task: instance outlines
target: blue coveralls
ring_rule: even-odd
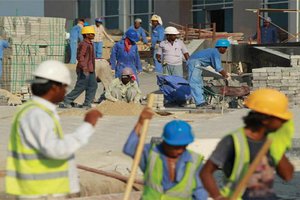
[[[0,81],[2,78],[2,72],[3,72],[2,68],[2,64],[3,54],[4,48],[8,48],[9,46],[9,45],[8,41],[4,40],[0,40]]]
[[[266,27],[262,26],[261,29],[261,44],[268,44],[277,43],[278,37],[277,29],[273,26]],[[257,32],[253,37],[253,39],[257,39]]]
[[[187,64],[188,68],[188,80],[191,88],[191,92],[193,97],[195,101],[196,106],[201,104],[205,102],[205,100],[203,94],[203,83],[202,72],[202,68],[209,66],[213,67],[217,72],[219,72],[223,70],[223,68],[221,64],[221,56],[217,48],[209,48],[207,49],[201,50],[194,53],[193,53],[189,59]]]
[[[110,58],[110,62],[111,64],[112,70],[115,70],[115,76],[116,78],[120,78],[122,74],[122,70],[126,67],[131,67],[138,81],[137,73],[142,71],[142,67],[139,54],[138,49],[136,44],[132,44],[132,45],[129,52],[125,52],[125,38],[124,38],[118,42],[113,46]]]
[[[163,71],[162,64],[157,61],[156,57],[157,49],[155,49],[155,45],[160,43],[160,42],[164,40],[164,30],[163,26],[159,25],[156,26],[156,27],[152,29],[151,42],[152,43],[151,46],[153,53],[152,52],[155,68],[155,72],[159,73],[163,73]]]
[[[127,31],[130,30],[135,30],[137,33],[140,39],[142,37],[144,45],[145,44],[149,43],[148,42],[147,37],[146,39],[146,34],[143,28],[141,27],[140,26],[137,30],[134,26],[135,25],[133,25],[129,27]]]
[[[81,33],[81,29],[82,29],[79,25],[75,25],[71,30],[70,35],[70,42],[71,54],[70,63],[72,64],[76,64],[76,57],[77,53],[78,41],[83,41],[83,37]]]

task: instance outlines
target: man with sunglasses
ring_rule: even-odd
[[[188,79],[191,89],[192,95],[194,99],[197,108],[199,108],[207,106],[208,104],[205,100],[203,94],[203,86],[202,69],[209,66],[213,67],[215,71],[219,72],[224,78],[229,78],[230,76],[223,68],[221,62],[221,54],[224,54],[229,46],[230,46],[230,42],[226,39],[219,39],[216,43],[214,48],[210,48],[203,50],[198,51],[192,54],[189,59],[187,64],[188,68]]]
[[[105,98],[108,100],[113,102],[122,101],[129,103],[131,102],[138,103],[140,102],[141,96],[141,92],[138,86],[133,70],[129,67],[125,67],[122,71],[122,74],[120,78],[118,78],[114,79],[105,93]]]

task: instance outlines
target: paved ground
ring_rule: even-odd
[[[122,148],[128,136],[136,121],[138,116],[104,116],[99,122],[96,127],[96,132],[92,137],[89,144],[81,149],[76,154],[77,162],[84,165],[110,171],[115,171],[127,175],[131,166],[131,159],[122,154]],[[152,136],[160,136],[165,123],[176,118],[188,121],[192,126],[196,137],[200,139],[211,138],[220,138],[230,131],[242,126],[241,117],[247,113],[247,109],[241,109],[223,114],[187,114],[183,112],[178,112],[173,115],[164,117],[158,116],[151,121],[147,138],[148,142]],[[15,107],[0,107],[0,170],[5,169],[5,159],[6,149],[12,117],[16,109]],[[297,177],[290,185],[279,181],[276,182],[276,188],[286,196],[286,194],[299,196],[300,186],[299,180],[300,176],[299,160],[294,162],[297,166]],[[156,81],[154,74],[143,74],[141,78],[141,87],[144,94],[154,91],[158,89],[155,85]],[[82,117],[74,116],[62,116],[62,124],[65,133],[71,133],[82,121]],[[296,121],[300,121],[300,108],[293,109]],[[300,125],[296,123],[296,131],[295,138],[300,138]],[[0,177],[0,194],[3,190],[3,178]],[[107,192],[110,190],[100,190],[99,193],[95,192],[94,195]],[[118,189],[109,192],[122,192],[123,186]],[[94,177],[99,182],[105,178]],[[105,180],[107,184],[110,181]],[[106,184],[102,182],[101,184]]]

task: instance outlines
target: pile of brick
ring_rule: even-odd
[[[267,87],[270,88],[274,88],[279,90],[284,93],[288,96],[289,100],[290,107],[292,107],[300,105],[300,68],[296,67],[287,67],[289,68],[281,67],[270,67],[266,68],[262,68],[254,69],[252,70],[253,74],[253,89],[263,88]]]
[[[13,93],[22,93],[22,87],[28,87],[28,83],[25,81],[32,79],[32,73],[42,61],[51,59],[55,60],[64,61],[65,49],[65,24],[66,20],[62,18],[31,17],[30,17],[21,16],[19,17],[0,17],[0,37],[9,38],[10,48],[4,50],[2,86],[1,87]]]
[[[155,99],[153,104],[153,108],[159,110],[163,110],[165,109],[164,104],[164,94],[160,93],[162,92],[157,92],[155,95]]]

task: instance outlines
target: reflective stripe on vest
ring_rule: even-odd
[[[148,162],[148,166],[146,167],[145,178],[145,186],[144,190],[143,199],[172,199],[176,200],[187,199],[191,199],[193,191],[196,186],[196,181],[195,177],[198,176],[195,174],[197,170],[203,159],[203,157],[192,152],[188,152],[191,154],[193,162],[188,162],[186,168],[185,173],[181,181],[176,185],[167,191],[163,191],[163,187],[161,184],[163,177],[163,166],[161,158],[159,153],[155,152],[152,147],[150,151]]]
[[[226,185],[222,189],[222,195],[228,197],[234,192],[235,188],[241,179],[243,177],[249,166],[250,160],[250,154],[248,142],[245,134],[243,128],[240,128],[235,132],[231,134],[233,141],[235,152],[235,157],[233,167],[231,174],[228,179]]]
[[[46,112],[52,119],[54,123],[54,132],[59,138],[63,138],[62,128],[61,128],[60,124],[54,115],[49,109],[35,101],[29,101],[23,105],[15,117],[13,122],[8,149],[7,163],[6,168],[7,174],[5,179],[6,183],[6,192],[9,194],[27,196],[58,194],[65,194],[70,192],[70,186],[68,174],[68,159],[54,159],[44,156],[37,150],[28,145],[24,145],[21,139],[19,129],[20,131],[20,119],[30,110],[34,108],[39,108]]]

